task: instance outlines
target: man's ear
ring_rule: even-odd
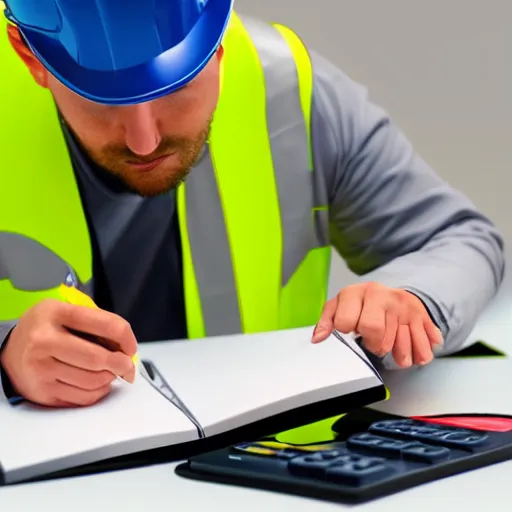
[[[23,39],[18,28],[12,25],[7,26],[9,40],[13,48],[26,65],[36,82],[42,87],[47,88],[48,86],[48,72],[37,58],[32,52]]]
[[[220,63],[221,59],[222,60],[224,53],[224,49],[222,44],[220,44],[217,49],[216,51],[217,57]]]

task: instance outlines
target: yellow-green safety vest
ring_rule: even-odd
[[[312,89],[312,68],[306,49],[296,35],[281,25],[270,26],[251,19],[246,22],[233,13],[223,44],[225,51],[222,89],[206,155],[177,192],[177,203],[183,253],[184,286],[188,334],[190,338],[235,332],[256,332],[311,325],[317,322],[326,297],[331,249],[317,221],[328,206],[315,203],[310,136],[310,116]],[[27,268],[28,250],[36,243],[50,250],[56,259],[66,263],[84,285],[92,280],[92,255],[88,229],[68,151],[50,92],[38,86],[8,42],[5,30],[0,30],[0,55],[4,79],[0,81],[2,118],[0,137],[2,177],[0,191],[0,231],[10,243],[0,241],[0,256],[3,246],[21,247],[16,255],[11,253],[0,280],[0,322],[15,319],[41,299],[58,296],[56,283],[48,289],[38,289],[36,273],[45,274],[42,258],[36,268]],[[26,266],[12,271],[33,276],[33,282],[19,287],[9,279],[9,264]],[[32,245],[13,242],[19,236],[31,240]]]

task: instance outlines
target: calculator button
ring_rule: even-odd
[[[277,457],[281,459],[289,459],[302,455],[303,452],[287,448],[284,449],[277,452]]]
[[[481,447],[489,439],[487,434],[474,433],[470,432],[464,433],[453,431],[445,431],[435,440],[444,446],[449,447],[473,450],[473,449]]]
[[[380,455],[389,457],[400,458],[401,454],[404,449],[418,445],[418,442],[398,439],[388,438],[368,433],[357,434],[347,439],[347,446],[352,449],[359,449],[369,452],[374,455]]]
[[[433,463],[443,461],[449,459],[451,453],[448,448],[441,446],[432,446],[421,444],[406,447],[401,454],[404,459],[418,462]]]
[[[319,452],[316,454],[324,460],[332,460],[340,456],[341,455],[346,453],[346,451],[344,450],[328,450],[330,451]]]
[[[326,452],[322,452],[291,458],[288,463],[288,470],[294,474],[306,476],[313,476],[317,477],[323,475],[326,468],[339,458],[344,456],[342,455],[347,452],[342,450],[333,450]]]
[[[370,430],[390,431],[394,430],[401,431],[405,431],[411,428],[414,423],[412,420],[389,420],[379,421],[371,425]]]
[[[398,434],[407,436],[411,434],[415,431],[414,427],[414,423],[410,420],[389,420],[387,421],[383,421],[377,422],[370,426],[370,432],[392,434]],[[427,430],[424,426],[423,431],[424,434],[430,433],[434,433],[436,429],[433,427]]]
[[[325,478],[338,483],[353,486],[361,486],[370,484],[387,477],[393,474],[393,469],[389,466],[381,459],[375,458],[363,457],[358,460],[337,461],[325,469]]]

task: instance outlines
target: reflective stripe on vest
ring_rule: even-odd
[[[309,56],[295,34],[280,26],[273,27],[251,20],[242,21],[234,14],[224,41],[224,66],[222,90],[212,128],[208,150],[178,191],[178,211],[183,250],[185,294],[188,333],[191,338],[238,332],[252,332],[315,324],[326,297],[330,250],[327,246],[325,205],[317,204],[313,194],[309,133],[312,78]],[[0,91],[6,100],[2,106],[2,119],[12,120],[2,123],[0,138],[2,153],[2,187],[0,191],[0,232],[18,235],[49,249],[57,261],[37,258],[33,267],[49,278],[31,280],[20,265],[15,266],[16,252],[9,249],[9,257],[3,258],[0,247],[0,321],[13,319],[42,298],[55,296],[56,280],[62,269],[72,269],[80,282],[87,284],[91,280],[92,258],[88,231],[68,153],[50,94],[36,85],[1,33],[0,38],[0,58],[11,79],[0,82]]]
[[[242,18],[231,22],[237,25],[234,33],[246,32],[248,36],[234,42],[230,33],[226,39],[223,93],[215,115],[209,150],[178,192],[181,232],[190,234],[181,243],[186,255],[184,274],[189,338],[228,333],[251,332],[315,324],[325,301],[330,252],[325,240],[325,231],[315,230],[314,218],[318,205],[314,204],[309,136],[312,77],[309,59],[298,38],[285,27],[273,27],[255,20]]]

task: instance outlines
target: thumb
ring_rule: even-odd
[[[334,317],[337,309],[338,297],[336,297],[326,302],[323,309],[321,316],[314,330],[312,340],[313,343],[317,343],[325,340],[331,333],[334,327]]]

